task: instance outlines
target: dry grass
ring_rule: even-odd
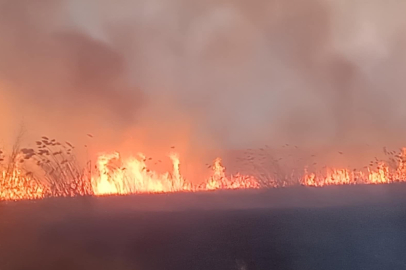
[[[0,198],[13,199],[34,199],[44,197],[69,197],[81,195],[92,195],[90,171],[90,162],[84,169],[80,166],[73,152],[74,146],[68,142],[64,144],[44,136],[36,142],[36,148],[20,148],[22,135],[21,133],[14,144],[10,154],[6,156],[2,150],[0,153]]]
[[[46,137],[42,137],[42,139],[36,142],[37,149],[21,149],[21,152],[25,155],[23,159],[35,162],[35,164],[43,173],[41,177],[41,181],[46,183],[50,187],[51,195],[54,196],[67,196],[88,195],[92,194],[90,168],[90,162],[84,169],[80,166],[73,152],[74,150],[74,146],[68,142],[62,144],[54,139],[50,139]]]
[[[310,155],[295,146],[285,151],[283,156],[275,157],[276,151],[266,146],[262,148],[246,150],[243,156],[238,157],[235,163],[242,174],[237,174],[226,177],[223,171],[217,171],[209,181],[193,187],[191,183],[184,183],[182,178],[175,181],[182,181],[181,184],[169,183],[172,188],[164,189],[165,192],[184,191],[195,191],[243,188],[265,188],[295,186],[299,185],[316,186],[351,184],[379,184],[406,181],[406,148],[399,151],[389,151],[384,147],[385,160],[375,159],[361,170],[349,167],[342,169],[332,169],[325,166],[318,165],[313,158],[314,154]],[[62,143],[54,139],[44,136],[35,142],[35,147],[29,148],[20,148],[23,132],[20,132],[8,156],[0,149],[0,200],[37,199],[47,197],[68,197],[94,195],[96,185],[92,187],[92,176],[99,176],[92,171],[92,164],[89,160],[83,167],[78,161],[74,153],[75,146],[69,142]],[[151,187],[149,179],[156,179],[150,175],[149,169],[146,172],[146,181],[142,188],[133,186],[136,181],[122,172],[127,168],[114,164],[110,161],[108,165],[110,174],[118,173],[123,178],[121,190],[118,194],[139,193],[155,191]],[[163,178],[158,184],[163,183],[169,179]],[[311,165],[307,167],[309,160]],[[285,149],[290,147],[284,145]]]

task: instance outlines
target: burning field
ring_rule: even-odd
[[[8,156],[1,150],[0,193],[0,200],[22,200],[41,199],[51,197],[98,196],[109,195],[122,195],[150,193],[197,192],[218,190],[261,189],[296,186],[301,185],[313,187],[320,187],[332,185],[381,184],[386,184],[406,181],[406,147],[399,152],[383,150],[388,161],[375,159],[362,169],[338,168],[330,168],[325,166],[318,170],[306,167],[299,171],[287,171],[278,165],[278,160],[273,160],[266,166],[259,167],[258,171],[251,175],[242,173],[228,174],[220,158],[215,159],[213,165],[209,165],[210,176],[201,183],[195,183],[186,179],[182,176],[180,156],[173,151],[168,157],[172,167],[171,171],[160,173],[151,169],[151,164],[164,162],[141,154],[123,159],[119,153],[105,154],[98,155],[95,161],[88,161],[83,167],[77,159],[74,153],[74,146],[68,142],[62,143],[47,137],[42,137],[36,144],[35,148],[20,148],[16,146]],[[255,151],[251,150],[251,155],[245,159],[256,165],[263,164],[256,159],[265,158],[269,152],[265,147]]]
[[[1,152],[0,157],[0,200],[25,200],[59,197],[91,196],[281,188],[301,185],[315,187],[335,185],[382,184],[406,181],[406,149],[400,149],[406,141],[404,76],[398,71],[405,68],[404,43],[406,39],[403,17],[404,3],[394,2],[383,6],[387,13],[381,14],[381,4],[341,4],[330,1],[257,1],[251,5],[242,1],[210,2],[196,5],[179,0],[163,1],[142,0],[111,2],[64,0],[53,1],[41,0],[40,6],[25,0],[0,2],[0,125]],[[19,125],[24,126],[32,143],[19,143],[9,149]],[[287,143],[286,148],[309,149],[306,154],[291,153],[292,159],[280,154],[274,148]],[[100,140],[96,148],[91,150],[85,133],[95,134]],[[230,159],[228,152],[251,148],[238,156],[238,162]],[[324,146],[342,158],[325,158]],[[360,146],[371,145],[375,150],[368,153],[355,150]],[[381,155],[376,154],[383,144],[387,146]],[[314,159],[313,149],[321,149]]]
[[[406,239],[405,220],[406,144],[406,77],[402,72],[406,67],[406,21],[404,17],[406,1],[242,0],[203,1],[197,0],[0,0],[0,270],[63,269],[214,270],[299,269],[406,269],[404,254]]]

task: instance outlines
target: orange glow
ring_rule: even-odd
[[[33,199],[37,199],[44,198],[47,193],[46,187],[38,183],[32,174],[24,172],[19,166],[18,162],[6,167],[0,167],[0,200],[12,200]]]
[[[230,189],[249,189],[260,188],[259,182],[252,176],[246,175],[242,175],[238,174],[233,176],[227,177],[225,173],[225,168],[222,166],[220,158],[217,158],[214,163],[212,167],[213,173],[211,177],[203,184],[202,190],[207,190]]]
[[[122,161],[119,154],[104,154],[99,156],[98,161],[98,172],[92,178],[93,194],[98,195],[125,194],[142,193],[158,193],[181,192],[187,192],[211,190],[226,189],[259,188],[260,184],[253,178],[255,177],[238,175],[227,177],[225,173],[225,169],[221,163],[221,159],[216,159],[212,168],[212,176],[203,183],[196,185],[189,182],[185,181],[181,174],[179,157],[175,152],[169,155],[173,166],[172,171],[160,174],[147,168],[145,155],[139,154],[137,158],[132,157]]]
[[[147,168],[146,162],[146,158],[143,154],[139,154],[137,158],[132,157],[122,161],[119,154],[115,153],[116,154],[106,154],[100,155],[97,162],[98,166],[98,171],[92,177],[92,181],[93,193],[97,195],[118,194],[145,193],[152,193],[171,192],[182,191],[187,189],[184,181],[180,173],[179,168],[180,163],[177,154],[172,154],[170,155],[173,165],[173,170],[169,173],[160,174]]]
[[[255,176],[239,174],[228,175],[220,157],[216,159],[210,168],[211,172],[210,176],[201,183],[196,183],[186,180],[182,175],[182,163],[178,154],[173,152],[167,156],[172,165],[172,170],[160,173],[150,168],[149,163],[151,159],[142,154],[124,158],[118,153],[100,154],[93,169],[89,170],[88,177],[85,171],[81,175],[78,169],[73,170],[74,164],[66,157],[74,147],[67,143],[67,154],[58,151],[53,153],[50,147],[62,145],[53,140],[49,141],[45,140],[37,143],[39,150],[24,149],[14,158],[14,162],[6,162],[0,150],[0,200],[40,199],[47,197],[91,195],[95,196],[152,193],[190,192],[237,189],[255,189],[273,187],[285,187],[299,184],[312,187],[320,187],[331,185],[380,184],[406,181],[406,147],[392,159],[394,164],[378,160],[361,170],[345,168],[325,168],[318,171],[311,171],[306,167],[299,178],[285,179],[278,184],[278,179],[267,179],[259,181]],[[42,165],[46,177],[41,180],[22,166],[25,160],[30,158]],[[43,157],[50,155],[49,159]],[[63,181],[58,182],[61,177]]]

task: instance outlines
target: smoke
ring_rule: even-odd
[[[44,133],[80,140],[87,133],[94,133],[103,141],[113,146],[125,141],[144,140],[138,144],[165,148],[178,143],[185,151],[202,153],[208,149],[233,149],[290,143],[308,147],[357,146],[366,144],[400,146],[406,134],[405,81],[402,71],[406,66],[405,44],[406,22],[402,19],[406,4],[401,1],[340,1],[260,0],[248,1],[122,0],[118,1],[82,0],[57,1],[1,0],[0,5],[0,74],[2,137],[8,137],[22,121],[29,132],[36,135]]]

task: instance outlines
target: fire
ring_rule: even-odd
[[[406,168],[405,164],[406,160],[406,148],[402,148],[402,152],[398,155],[398,159],[396,169],[392,169],[386,162],[380,161],[376,161],[376,167],[368,166],[365,171],[361,171],[345,169],[341,169],[325,168],[324,172],[314,173],[309,173],[306,168],[301,182],[303,185],[310,186],[320,187],[328,185],[337,185],[360,184],[384,184],[396,182],[406,182]]]
[[[325,173],[321,172],[317,175],[314,173],[309,173],[306,168],[302,180],[302,184],[308,186],[314,186],[318,187],[328,185],[339,185],[350,184],[355,183],[355,179],[351,173],[346,169],[336,169],[326,168]]]
[[[38,199],[46,197],[46,187],[38,183],[31,173],[26,173],[20,168],[20,164],[18,162],[14,163],[10,163],[5,167],[0,167],[0,200],[10,200],[33,199]]]
[[[225,168],[222,166],[220,158],[217,158],[214,163],[212,168],[213,174],[204,185],[203,190],[231,189],[243,189],[256,188],[260,188],[259,182],[252,176],[247,175],[247,176],[242,175],[238,174],[233,176],[227,177],[225,173]]]
[[[236,174],[232,175],[227,173],[220,157],[214,160],[209,177],[201,183],[195,183],[186,179],[182,176],[180,156],[176,153],[169,153],[168,158],[172,165],[171,171],[160,173],[150,168],[148,158],[142,153],[124,159],[119,153],[100,154],[97,158],[94,168],[80,169],[71,153],[74,147],[68,141],[65,145],[44,137],[42,141],[36,141],[38,149],[22,149],[7,161],[0,150],[0,200],[16,200],[39,199],[47,197],[69,197],[87,195],[95,196],[136,194],[143,193],[157,193],[190,192],[238,189],[255,189],[273,187],[283,187],[297,185],[320,187],[331,185],[382,184],[406,181],[406,148],[396,155],[392,151],[391,163],[377,160],[362,170],[343,168],[331,168],[325,167],[321,170],[312,171],[305,167],[301,176],[283,180],[270,177],[271,173],[266,173],[267,177],[260,181],[253,175]],[[42,175],[30,171],[22,165],[28,162],[36,163],[42,171]]]
[[[98,166],[98,172],[92,178],[93,193],[96,195],[127,194],[140,193],[159,193],[182,192],[189,192],[210,190],[227,189],[257,188],[261,187],[254,177],[238,175],[227,177],[220,158],[216,159],[212,168],[212,175],[208,180],[201,184],[196,185],[186,181],[181,174],[179,157],[175,152],[168,155],[172,162],[172,171],[160,174],[147,168],[145,155],[139,154],[137,158],[130,157],[122,162],[119,153],[114,154],[106,154],[100,155],[97,162]]]
[[[93,193],[97,195],[118,194],[145,193],[151,193],[174,192],[188,190],[187,186],[181,175],[179,170],[180,162],[177,154],[172,153],[170,156],[173,165],[173,169],[171,173],[158,174],[158,173],[147,168],[145,155],[139,154],[137,158],[132,157],[122,162],[119,153],[114,154],[106,154],[100,155],[97,162],[98,166],[98,172],[92,176],[92,181]]]

